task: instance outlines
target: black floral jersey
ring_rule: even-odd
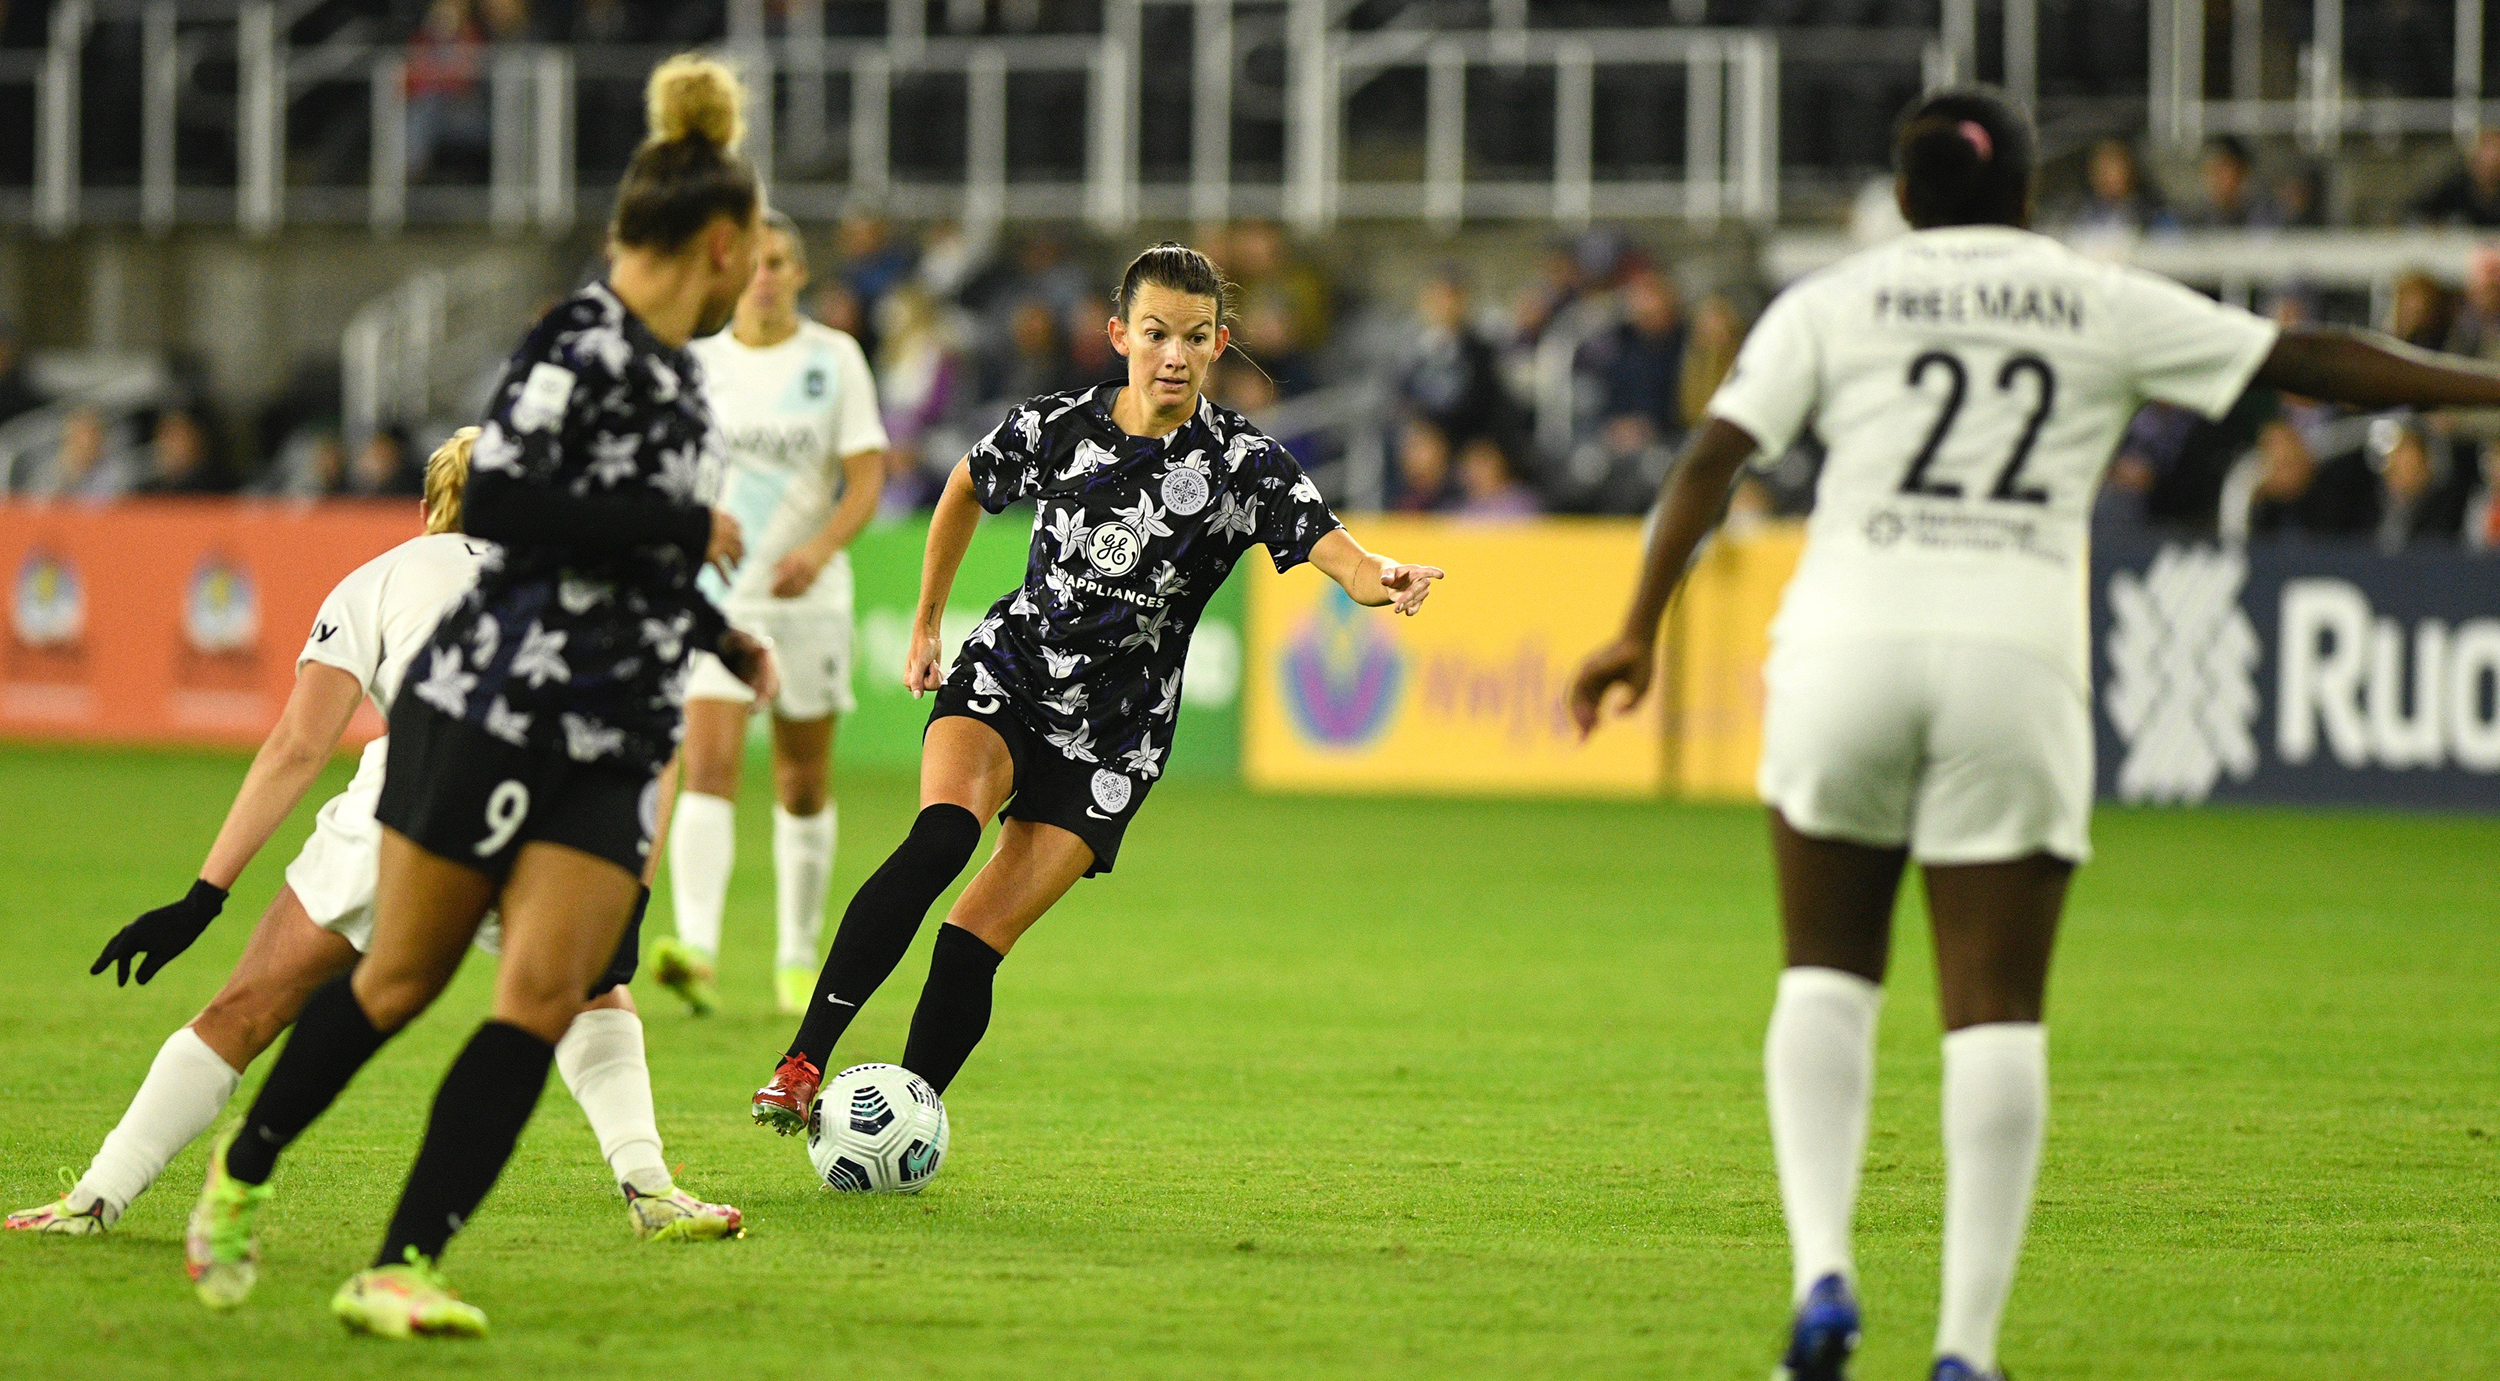
[[[603,284],[593,284],[551,310],[508,361],[473,452],[463,527],[502,546],[468,594],[446,612],[405,683],[424,703],[513,744],[562,752],[577,761],[656,770],[675,751],[692,651],[716,649],[726,624],[694,582],[711,533],[705,490],[718,484],[717,444],[693,356],[660,342]]]
[[[1338,522],[1289,452],[1237,413],[1202,400],[1192,421],[1158,439],[1128,435],[1109,415],[1118,383],[1036,399],[1015,409],[967,458],[976,496],[989,513],[1029,497],[1038,503],[1025,582],[993,606],[959,653],[958,669],[970,668],[973,696],[1000,698],[1065,756],[1153,780],[1172,742],[1188,645],[1204,607],[1246,550],[1264,544],[1279,573],[1301,563]]]

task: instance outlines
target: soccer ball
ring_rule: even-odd
[[[852,1193],[915,1193],[933,1178],[945,1156],[949,1133],[947,1114],[937,1093],[924,1079],[894,1064],[870,1063],[851,1067],[825,1082],[808,1116],[808,1153],[815,1170],[829,1188]]]

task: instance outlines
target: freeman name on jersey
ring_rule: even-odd
[[[1927,287],[1876,289],[1873,301],[1876,321],[1918,326],[1976,323],[2041,327],[2081,333],[2085,326],[2082,296],[2057,285],[2009,284],[1957,284]]]

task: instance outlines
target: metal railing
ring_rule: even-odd
[[[960,218],[977,234],[1011,218],[1079,219],[1113,230],[1142,219],[1275,213],[1308,230],[1348,217],[1422,217],[1442,226],[1482,218],[1580,223],[1611,215],[1771,221],[1779,210],[1779,37],[1730,29],[1538,30],[1515,23],[1519,6],[1501,7],[1491,30],[1344,29],[1342,0],[1283,0],[1284,154],[1280,180],[1252,181],[1237,169],[1235,108],[1246,81],[1240,44],[1241,0],[1106,0],[1099,34],[981,38],[928,35],[920,4],[889,5],[890,30],[878,39],[837,39],[824,33],[824,0],[791,0],[783,33],[768,33],[763,0],[732,0],[724,50],[771,99],[754,102],[749,149],[765,172],[785,161],[802,174],[774,183],[780,204],[812,216],[863,204],[906,216]],[[577,114],[584,83],[635,81],[666,49],[612,45],[497,44],[485,52],[483,90],[489,134],[485,186],[411,185],[407,50],[356,41],[290,45],[291,11],[270,0],[250,0],[207,14],[191,0],[55,0],[50,45],[36,60],[0,63],[0,84],[31,83],[35,97],[33,187],[23,206],[0,197],[0,214],[57,235],[85,224],[135,222],[151,230],[222,220],[259,235],[291,222],[363,223],[386,235],[414,221],[484,221],[502,229],[565,230],[577,216]],[[1595,162],[1597,73],[1626,66],[1681,73],[1687,109],[1681,176],[1599,177]],[[102,6],[140,31],[138,188],[100,191],[82,175],[82,63]],[[1473,176],[1468,146],[1470,70],[1551,72],[1554,132],[1551,168],[1540,175]],[[1189,9],[1190,149],[1185,179],[1148,182],[1139,157],[1144,19],[1148,5]],[[1343,173],[1346,105],[1370,83],[1399,69],[1421,70],[1429,96],[1420,181],[1348,181]],[[1039,72],[1083,77],[1083,180],[1052,182],[1014,177],[1009,166],[1010,78]],[[311,89],[345,84],[367,87],[368,174],[361,186],[289,183],[290,114]],[[236,71],[233,186],[204,189],[178,180],[176,128],[186,63],[230,43]],[[960,178],[908,181],[895,166],[896,83],[939,73],[962,82],[965,154]],[[840,141],[849,155],[841,181],[809,180]]]
[[[2344,135],[2452,134],[2460,144],[2471,142],[2483,128],[2500,126],[2500,102],[2484,99],[2485,0],[2453,0],[2451,90],[2445,95],[2361,95],[2349,89],[2343,0],[2308,0],[2309,40],[2299,48],[2295,93],[2271,98],[2264,93],[2265,0],[2231,0],[2227,29],[2229,96],[2215,97],[2207,92],[2208,18],[2206,0],[2150,0],[2148,116],[2154,138],[2175,147],[2189,147],[2212,135],[2293,136],[2314,152],[2330,148]]]

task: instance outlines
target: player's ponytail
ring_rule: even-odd
[[[1895,163],[1905,214],[1915,228],[1975,224],[2028,225],[2030,218],[2036,142],[2029,120],[2000,94],[1989,88],[1971,87],[1936,93],[1915,102],[1902,119],[1895,143]]]
[[[1217,325],[1228,324],[1231,313],[1230,303],[1237,290],[1205,254],[1174,241],[1164,241],[1140,253],[1125,269],[1115,299],[1116,314],[1126,321],[1140,287],[1150,284],[1179,292],[1213,298]]]
[[[467,426],[456,430],[430,457],[425,470],[423,490],[423,507],[426,531],[428,535],[461,531],[465,488],[469,475],[473,446],[480,433],[479,426]]]
[[[617,245],[674,253],[716,218],[724,216],[743,226],[753,217],[761,195],[754,170],[736,150],[744,135],[744,89],[735,74],[717,59],[682,53],[658,65],[647,83],[648,135],[630,162],[621,185],[610,236]]]

